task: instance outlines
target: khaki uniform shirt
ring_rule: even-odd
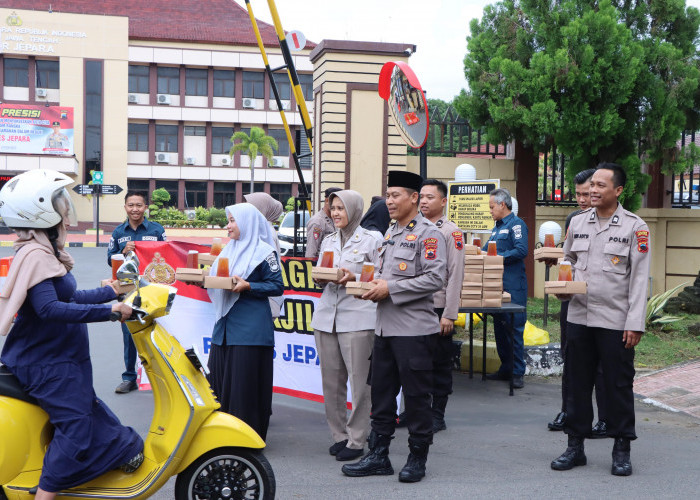
[[[317,258],[319,255],[319,249],[324,238],[335,231],[335,227],[331,219],[326,214],[322,208],[308,220],[306,228],[306,237],[307,239],[305,257],[310,258]]]
[[[64,134],[59,133],[57,134],[53,133],[47,137],[45,143],[45,148],[57,149],[69,147],[69,141],[68,137]]]
[[[336,333],[368,330],[374,330],[376,323],[376,305],[373,301],[361,300],[346,294],[345,286],[332,283],[328,283],[324,287],[323,293],[316,306],[313,315],[311,324],[312,328],[326,332],[333,332],[334,322]],[[352,236],[341,249],[341,239],[339,231],[330,234],[322,242],[320,252],[333,251],[334,255],[334,267],[350,269],[359,278],[364,262],[372,262],[377,270],[379,266],[379,250],[382,240],[382,235],[376,231],[370,231],[358,226]]]
[[[444,308],[443,317],[452,320],[457,319],[464,273],[464,250],[463,233],[456,224],[449,220],[443,215],[435,224],[445,239],[447,252],[446,275],[447,282],[443,288],[434,295],[434,308]]]
[[[380,271],[377,277],[387,281],[390,296],[378,303],[375,334],[385,336],[420,336],[438,333],[440,329],[438,317],[434,310],[433,295],[444,286],[446,271],[446,248],[444,238],[435,225],[418,213],[407,226],[402,227],[395,223],[390,226],[385,236],[380,253]]]
[[[572,219],[564,245],[565,259],[572,263],[575,281],[587,281],[587,294],[573,295],[569,305],[567,320],[571,323],[616,330],[644,331],[650,261],[650,232],[645,222],[634,214],[625,210],[619,204],[611,219],[601,225],[595,208],[587,209]]]

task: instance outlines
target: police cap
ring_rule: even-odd
[[[401,187],[413,190],[419,192],[424,180],[420,175],[410,172],[393,170],[388,172],[388,178],[387,187]]]

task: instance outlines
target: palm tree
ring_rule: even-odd
[[[265,134],[264,130],[258,127],[252,127],[249,135],[242,131],[235,132],[231,138],[231,142],[234,143],[229,153],[232,157],[237,151],[241,151],[249,156],[251,173],[250,184],[250,193],[254,192],[253,188],[254,184],[254,162],[258,154],[262,154],[270,162],[274,155],[274,151],[279,149],[277,142],[274,138]]]

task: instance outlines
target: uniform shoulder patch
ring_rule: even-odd
[[[512,229],[514,236],[515,239],[521,239],[522,237],[522,229],[521,225],[516,225],[512,227]]]
[[[274,254],[270,254],[265,259],[268,264],[271,271],[272,272],[277,272],[281,269],[280,268],[279,264]]]
[[[427,238],[423,241],[425,252],[425,256],[426,260],[435,260],[437,256],[438,242],[438,238]]]
[[[458,251],[463,249],[463,233],[460,231],[456,231],[451,234],[453,235],[455,247]]]
[[[316,227],[313,228],[313,236],[314,240],[318,240],[320,238],[321,234],[321,228],[316,226]]]
[[[649,230],[639,230],[634,233],[637,239],[637,248],[638,252],[643,253],[648,253],[649,249]]]

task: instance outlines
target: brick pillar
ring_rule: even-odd
[[[536,241],[535,235],[537,230],[536,221],[536,203],[538,188],[538,158],[531,147],[525,147],[521,142],[515,142],[515,169],[516,191],[515,196],[518,201],[519,207],[518,215],[525,223],[528,229],[528,242],[529,254],[525,261],[528,289],[528,296],[534,296],[534,261],[531,257]]]

